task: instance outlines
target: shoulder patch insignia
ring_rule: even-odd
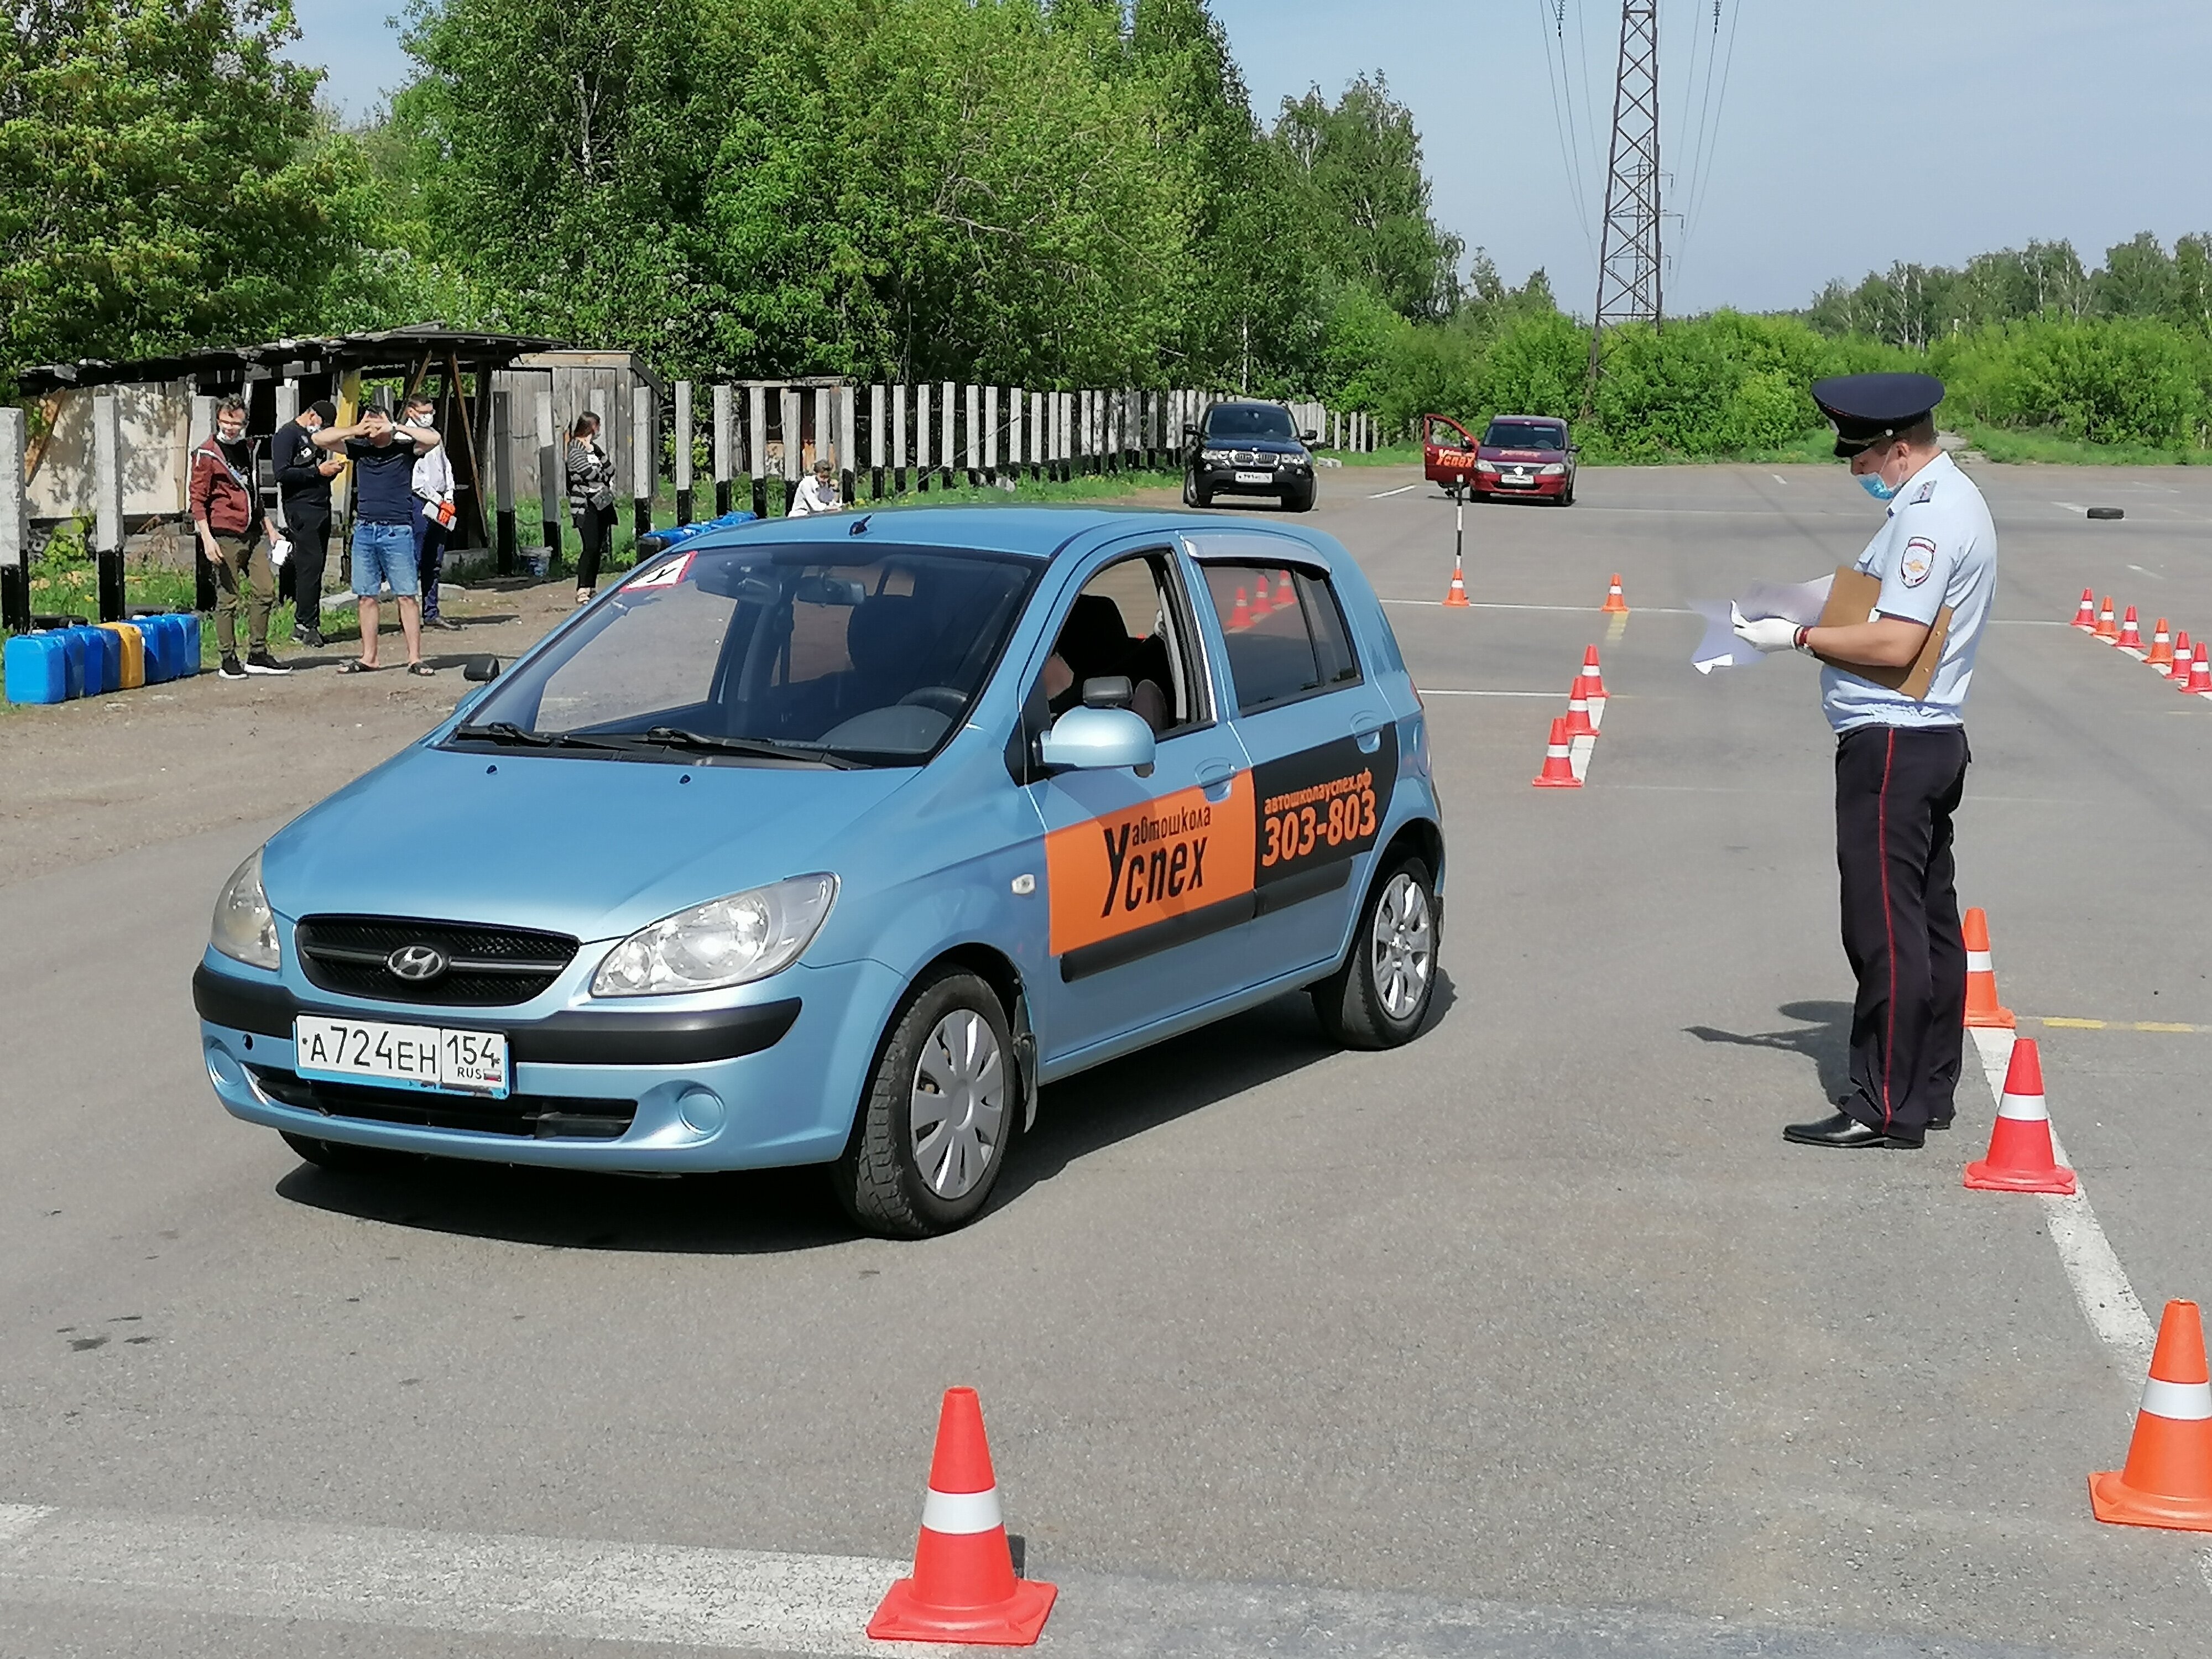
[[[1935,541],[1924,537],[1913,537],[1908,540],[1900,559],[1899,574],[1903,584],[1909,588],[1917,588],[1927,580],[1933,569],[1937,550]]]
[[[1923,482],[1912,498],[1911,504],[1918,504],[1926,502],[1931,500],[1936,489],[1936,482],[1933,478]]]

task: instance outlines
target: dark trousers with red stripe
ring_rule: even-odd
[[[1917,1139],[1932,1121],[1949,1119],[1961,1064],[1966,963],[1954,884],[1952,817],[1961,800],[1969,752],[1964,728],[1872,726],[1848,731],[1839,739],[1836,758],[1838,843],[1843,942],[1858,986],[1851,1032],[1850,1089],[1841,1109],[1869,1126]]]

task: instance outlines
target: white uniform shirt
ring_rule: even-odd
[[[418,500],[427,502],[440,502],[452,500],[456,480],[443,442],[426,451],[420,451],[411,471],[410,481],[413,492]]]
[[[799,484],[793,496],[787,516],[803,516],[840,511],[842,505],[835,483],[824,484],[810,474]]]
[[[1994,598],[1997,540],[1991,515],[1978,487],[1947,455],[1939,455],[1907,479],[1888,507],[1886,523],[1856,561],[1855,568],[1881,579],[1878,611],[1882,614],[1931,625],[1945,605],[1954,611],[1944,647],[1925,700],[1917,701],[1835,667],[1823,668],[1823,710],[1838,732],[1871,724],[1925,728],[1960,725],[1981,634]]]

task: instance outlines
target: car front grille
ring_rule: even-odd
[[[546,989],[572,961],[580,942],[567,935],[483,925],[356,915],[302,917],[294,933],[304,974],[311,982],[325,990],[383,1000],[447,1006],[498,1006],[523,1003]],[[445,970],[427,980],[408,980],[391,971],[390,957],[410,946],[427,946],[446,960]]]
[[[1284,458],[1273,453],[1246,450],[1229,451],[1229,460],[1232,465],[1243,468],[1274,468]]]
[[[502,1099],[306,1079],[287,1071],[253,1067],[251,1075],[262,1093],[280,1104],[330,1117],[532,1139],[615,1139],[628,1132],[635,1118],[635,1100],[515,1095]]]

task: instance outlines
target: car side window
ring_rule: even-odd
[[[1239,713],[1249,715],[1261,709],[1358,683],[1362,676],[1339,602],[1325,577],[1288,568],[1210,562],[1202,567],[1210,595],[1226,639],[1229,669]]]
[[[1209,722],[1212,715],[1190,652],[1187,617],[1171,554],[1159,550],[1117,560],[1092,574],[1069,608],[1043,672],[1043,689],[1054,717],[1081,702],[1085,682],[1099,678],[1126,677],[1132,685],[1132,707],[1163,736]]]

